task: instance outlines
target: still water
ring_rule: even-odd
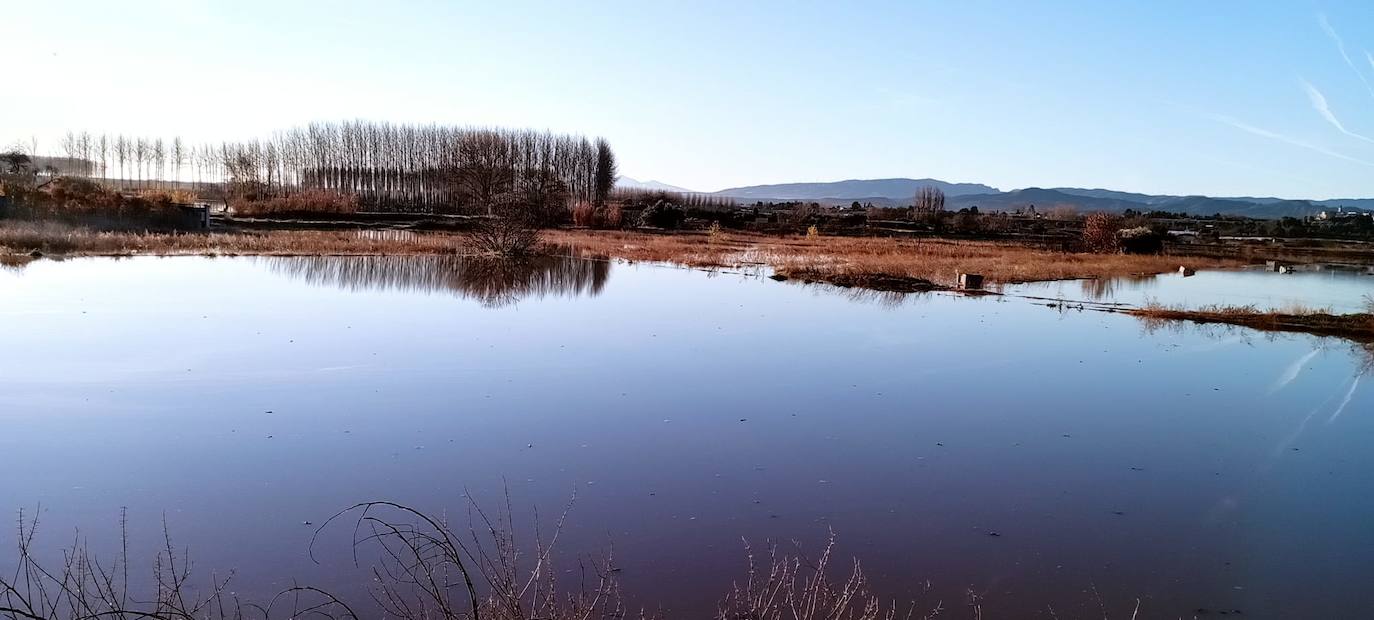
[[[1006,286],[1003,291],[1010,294],[1139,306],[1154,302],[1166,305],[1193,308],[1209,305],[1254,306],[1263,310],[1280,310],[1297,307],[1328,310],[1335,313],[1362,312],[1374,299],[1374,274],[1366,269],[1306,269],[1289,273],[1280,273],[1252,268],[1227,271],[1204,271],[1188,276],[1177,273],[1118,278],[1038,282]]]
[[[314,564],[306,551],[315,524],[358,500],[389,499],[465,520],[465,493],[491,506],[509,489],[519,524],[537,507],[545,526],[577,490],[559,557],[568,562],[614,547],[623,587],[636,606],[663,607],[674,617],[705,616],[746,566],[742,540],[798,540],[813,551],[833,528],[841,555],[859,557],[881,595],[942,604],[950,617],[968,617],[967,591],[980,595],[989,617],[1101,617],[1098,597],[1114,616],[1175,617],[1240,609],[1249,618],[1360,618],[1374,601],[1374,392],[1364,374],[1370,353],[1343,341],[1212,328],[1148,329],[1131,317],[1097,312],[1057,312],[1018,298],[872,294],[648,265],[552,258],[516,269],[449,258],[138,258],[39,261],[0,273],[0,512],[39,508],[51,545],[67,544],[78,526],[97,551],[115,549],[120,509],[127,506],[135,557],[152,558],[163,519],[203,572],[237,569],[235,591],[246,598],[265,596],[296,579],[363,600],[368,574],[335,553]],[[0,545],[14,547],[14,531],[3,529]]]

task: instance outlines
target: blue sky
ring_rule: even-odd
[[[167,0],[153,1],[0,0],[0,41],[5,41],[7,78],[0,101],[0,144],[37,137],[41,150],[53,150],[67,128],[216,140],[252,137],[311,120],[365,119],[532,127],[605,136],[617,148],[625,175],[707,190],[747,184],[906,176],[982,182],[1004,189],[1069,185],[1162,193],[1330,198],[1374,195],[1374,2],[813,2],[339,2]]]

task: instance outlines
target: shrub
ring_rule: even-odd
[[[354,194],[349,194],[333,191],[316,189],[290,194],[258,199],[239,200],[232,205],[235,215],[251,217],[262,217],[295,215],[299,216],[356,214],[359,209],[358,197]]]
[[[639,220],[639,227],[653,227],[667,229],[674,229],[680,226],[685,219],[685,213],[683,209],[676,205],[659,200],[641,212]]]
[[[181,212],[167,196],[126,196],[91,180],[63,177],[55,180],[40,189],[14,192],[13,204],[8,216],[23,220],[55,221],[89,226],[99,229],[176,229],[184,223]]]
[[[621,228],[623,221],[623,212],[622,207],[618,204],[610,204],[605,210],[603,221],[604,225],[608,228]]]
[[[491,216],[478,218],[468,236],[472,246],[482,253],[510,257],[519,257],[531,254],[540,242],[540,234],[537,216],[518,204],[508,203],[494,207]]]
[[[1117,231],[1117,239],[1122,252],[1129,254],[1157,254],[1163,250],[1163,237],[1151,228],[1144,226],[1128,228]]]
[[[151,202],[173,204],[190,204],[196,202],[197,198],[195,193],[185,190],[170,190],[155,189],[151,190],[145,190],[139,193],[139,197]]]
[[[815,238],[820,236],[820,231],[816,225],[813,224],[807,227],[806,236],[810,238]]]
[[[580,227],[594,227],[596,211],[594,206],[590,203],[584,201],[580,201],[572,207],[571,213],[573,224]]]
[[[1104,213],[1092,213],[1085,218],[1082,234],[1082,245],[1087,251],[1097,253],[1116,253],[1121,251],[1121,243],[1117,233],[1120,227],[1120,219],[1116,216]]]

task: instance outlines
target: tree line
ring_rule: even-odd
[[[270,139],[192,144],[179,137],[169,139],[68,132],[59,145],[67,157],[60,173],[96,178],[123,188],[150,189],[194,185],[202,192],[216,187],[228,202],[261,200],[308,191],[324,191],[355,196],[361,206],[374,210],[489,214],[514,206],[544,216],[566,209],[574,201],[601,207],[611,195],[616,177],[615,154],[606,140],[534,130],[349,121],[313,123],[275,133]]]

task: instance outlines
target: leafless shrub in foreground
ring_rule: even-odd
[[[761,568],[751,546],[745,541],[748,558],[748,577],[743,584],[736,582],[717,612],[717,620],[866,620],[927,619],[939,615],[944,607],[938,601],[928,613],[917,616],[915,602],[903,610],[894,602],[885,604],[870,591],[868,582],[857,560],[853,562],[848,577],[841,582],[832,582],[827,575],[835,542],[833,533],[814,562],[800,552],[800,545],[794,542],[799,551],[796,556],[780,555],[776,545],[769,544],[769,565]]]
[[[164,522],[163,548],[157,553],[153,564],[154,590],[149,598],[141,600],[130,594],[127,523],[121,516],[121,546],[116,558],[107,564],[98,558],[79,535],[70,547],[63,550],[61,564],[51,567],[41,564],[33,554],[38,518],[26,519],[21,510],[18,531],[18,560],[13,573],[7,576],[0,575],[0,618],[7,620],[246,620],[277,617],[343,619],[357,620],[358,616],[343,602],[322,590],[307,586],[296,586],[283,590],[264,604],[243,603],[227,589],[233,574],[221,579],[212,574],[207,592],[199,593],[191,583],[191,565],[187,551],[176,552]]]
[[[353,540],[355,563],[359,552],[376,551],[378,559],[372,570],[374,578],[373,599],[387,615],[405,619],[572,620],[617,619],[626,618],[610,554],[601,562],[582,562],[580,586],[574,592],[561,591],[552,566],[552,553],[572,504],[571,500],[547,538],[539,531],[537,514],[531,558],[525,560],[523,547],[517,542],[508,495],[503,509],[492,516],[470,501],[467,528],[454,528],[447,521],[394,502],[378,501],[359,503],[331,517],[320,529],[345,516],[354,515]]]

